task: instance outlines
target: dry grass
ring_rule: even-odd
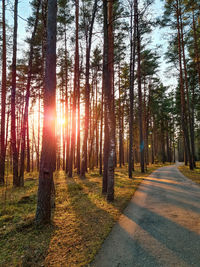
[[[197,183],[200,184],[200,162],[196,162],[196,167],[198,167],[193,170],[191,170],[190,171],[189,166],[184,166],[186,165],[179,166],[179,170],[187,177]]]
[[[152,171],[161,166],[157,164],[150,167],[147,173],[141,174],[138,166],[134,174],[134,179],[129,179],[127,173],[127,168],[117,168],[115,178],[115,201],[112,203],[107,203],[106,199],[101,195],[101,187],[102,179],[97,170],[92,171],[88,174],[86,179],[82,180],[76,176],[73,178],[66,178],[65,173],[61,171],[55,173],[56,197],[56,207],[52,217],[53,224],[39,229],[35,227],[34,219],[36,204],[36,196],[38,183],[37,178],[37,173],[26,175],[25,187],[21,189],[13,189],[9,183],[10,179],[8,177],[8,186],[5,195],[5,188],[0,188],[1,197],[0,202],[0,266],[84,266],[91,262],[108,234],[137,188],[143,177],[149,175]]]

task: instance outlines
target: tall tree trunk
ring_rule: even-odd
[[[199,85],[200,87],[200,64],[199,60],[200,58],[198,44],[197,39],[198,41],[197,32],[195,18],[194,14],[194,10],[192,11],[193,27],[193,31],[194,43],[194,47],[196,62],[196,66],[198,75],[198,79]]]
[[[165,151],[165,145],[164,130],[164,123],[162,119],[161,122],[161,130],[160,134],[161,138],[161,148],[162,162],[164,164],[166,160]],[[162,116],[163,118],[163,115]]]
[[[108,74],[108,11],[107,0],[103,0],[103,6],[104,24],[103,28],[104,32],[104,37],[103,56],[103,78],[102,76],[103,83],[102,87],[104,98],[104,141],[103,160],[103,171],[102,190],[102,194],[107,194],[108,173],[108,161],[109,143],[108,126],[107,107],[108,98],[107,93],[109,89],[109,85],[108,83],[109,79]]]
[[[99,162],[100,160],[100,165],[99,172],[101,176],[102,174],[102,160],[103,162],[102,157],[102,152],[103,136],[103,111],[104,113],[103,108],[103,104],[104,100],[103,95],[103,85],[102,87],[102,93],[101,108],[101,115],[100,130],[100,154],[99,159],[100,157]]]
[[[189,125],[190,137],[191,149],[191,153],[193,162],[193,166],[196,167],[195,158],[195,152],[194,139],[194,135],[193,128],[194,130],[194,125],[192,125],[191,112],[190,102],[189,95],[188,77],[187,76],[187,68],[185,54],[185,45],[183,35],[183,27],[182,16],[182,12],[180,8],[180,24],[181,40],[182,50],[183,58],[184,74],[184,78],[186,90],[186,99],[188,115]]]
[[[6,101],[6,30],[5,11],[5,0],[2,0],[2,10],[3,16],[2,20],[3,26],[3,42],[2,61],[2,81],[1,108],[1,142],[0,161],[0,185],[3,184],[4,184],[5,166],[5,156],[6,152],[5,145],[5,121]]]
[[[88,34],[88,37],[86,33],[86,72],[85,91],[85,113],[84,132],[84,136],[82,153],[82,157],[80,174],[83,179],[85,177],[85,173],[87,170],[87,155],[88,151],[87,146],[88,139],[89,119],[90,96],[90,86],[89,82],[90,74],[90,57],[92,41],[93,28],[94,24],[95,17],[97,9],[97,4],[98,0],[95,0],[93,7],[92,16]]]
[[[180,23],[180,17],[179,0],[176,0],[176,9],[177,25],[178,43],[179,60],[180,78],[180,85],[181,103],[181,115],[182,127],[184,136],[186,152],[187,153],[190,164],[190,168],[192,171],[193,167],[193,163],[190,146],[190,142],[189,138],[188,127],[187,110],[185,100],[185,93],[183,80],[182,65],[182,57],[181,42]]]
[[[103,5],[104,3],[104,21],[105,25],[104,32],[104,53],[103,74],[104,84],[105,106],[105,113],[107,117],[108,143],[107,141],[108,151],[107,174],[107,201],[114,201],[114,179],[115,157],[115,118],[114,114],[113,95],[113,83],[114,67],[113,69],[114,63],[114,53],[113,30],[113,0],[110,1],[104,0]]]
[[[26,170],[29,174],[30,170],[30,146],[29,131],[29,119],[27,119],[27,128],[26,126],[27,134],[27,165]]]
[[[98,169],[99,157],[99,122],[98,107],[98,93],[97,78],[97,73],[96,71],[96,75],[95,82],[96,92],[95,97],[96,95],[95,107],[96,127],[95,126],[96,130],[95,128],[96,136],[96,159],[95,157],[96,161],[96,164],[95,164]]]
[[[69,124],[70,120],[69,115],[69,105],[68,86],[68,66],[67,51],[67,47],[66,32],[66,28],[65,31],[65,109],[66,115],[65,113],[66,121],[66,130],[65,128],[66,134],[66,155],[65,168],[65,172],[68,173],[69,167],[69,149],[70,143]]]
[[[56,157],[55,127],[56,103],[55,104],[56,92],[56,29],[57,7],[57,0],[48,0],[48,10],[47,33],[47,51],[46,55],[45,78],[44,105],[43,137],[42,142],[42,150],[40,164],[39,180],[38,197],[36,215],[36,223],[39,224],[49,223],[51,218],[51,195],[53,187],[53,172],[55,171]]]
[[[41,98],[41,94],[39,89],[39,94],[38,109],[38,127],[37,131],[38,129],[37,134],[38,135],[37,138],[38,138],[37,141],[37,171],[39,171],[40,154],[40,113],[41,107],[40,109],[41,104],[40,106]]]
[[[140,159],[141,171],[143,174],[144,170],[144,143],[143,130],[143,126],[142,103],[142,98],[141,79],[141,54],[140,56],[141,50],[141,45],[140,34],[139,25],[138,6],[138,1],[136,0],[134,0],[134,13],[136,18],[136,22],[137,40],[137,50],[138,68],[137,72],[138,86],[138,95],[139,101],[138,105],[139,121],[139,127],[140,145]]]
[[[75,57],[74,76],[74,87],[73,98],[72,117],[72,123],[71,142],[71,151],[69,161],[69,169],[68,176],[71,177],[72,177],[73,169],[73,162],[75,159],[75,149],[76,131],[76,112],[77,96],[77,92],[79,89],[79,65],[79,39],[78,41],[79,35],[78,36],[79,28],[79,2],[80,1],[76,0],[76,9],[75,13],[76,21],[76,38]]]
[[[121,106],[121,90],[120,75],[120,65],[119,63],[118,76],[119,81],[118,81],[119,97],[119,104],[118,102],[119,106],[118,108],[119,110],[118,114],[119,126],[119,166],[121,169],[122,165],[122,156],[123,158],[122,154],[123,150],[122,149],[122,141],[123,143],[122,136],[122,121]]]
[[[129,178],[132,178],[132,171],[134,170],[134,166],[133,157],[134,157],[133,152],[133,112],[134,92],[134,81],[135,73],[134,75],[135,69],[135,52],[136,32],[136,14],[133,15],[133,11],[137,11],[135,10],[137,9],[133,8],[133,2],[131,2],[131,16],[130,21],[131,19],[130,46],[130,90],[129,94],[130,98],[130,105],[129,110],[130,108],[129,115],[129,164],[128,168],[129,172]],[[134,18],[134,31],[133,28],[133,16]]]
[[[33,173],[34,169],[34,121],[33,119],[32,128],[32,139],[31,152],[32,150],[31,159],[31,170]]]
[[[76,78],[77,96],[77,160],[76,164],[77,170],[77,174],[80,174],[80,80],[79,61],[79,34],[78,36],[79,30],[79,0],[76,0],[76,59],[75,68]]]
[[[16,186],[20,186],[20,181],[18,175],[18,154],[16,140],[16,117],[15,112],[16,104],[15,106],[16,90],[16,68],[17,48],[17,30],[18,24],[17,20],[18,12],[18,0],[15,0],[14,13],[14,24],[13,43],[13,50],[12,69],[12,79],[11,98],[11,142],[12,146],[13,164],[13,185]]]
[[[64,71],[62,67],[62,115],[64,118],[64,122],[65,122],[63,126],[62,124],[62,170],[65,170],[65,159],[66,145],[65,138],[66,122],[65,111],[64,96],[65,98],[64,89],[64,73],[63,73]]]

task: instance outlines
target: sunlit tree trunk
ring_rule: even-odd
[[[2,20],[3,32],[3,40],[2,59],[2,82],[1,101],[1,142],[0,161],[0,185],[3,184],[4,184],[5,166],[5,156],[6,152],[5,145],[5,121],[6,101],[6,30],[5,11],[5,0],[2,0],[2,10],[3,16]]]
[[[79,0],[76,0],[76,53],[76,58],[75,69],[76,81],[77,99],[77,160],[76,164],[77,170],[77,174],[80,174],[80,80],[79,61]]]
[[[86,76],[85,85],[85,112],[84,131],[84,136],[82,154],[81,167],[80,174],[83,179],[85,177],[85,173],[87,170],[87,164],[88,144],[88,139],[89,121],[89,117],[90,97],[90,86],[89,82],[90,74],[90,57],[92,41],[93,28],[94,24],[95,17],[97,9],[97,4],[98,0],[95,0],[93,7],[92,16],[90,25],[88,35],[86,33],[86,73],[85,78]]]
[[[57,0],[48,0],[48,10],[47,33],[47,50],[46,55],[45,78],[44,105],[43,137],[42,140],[42,150],[40,164],[39,180],[38,197],[36,215],[36,223],[39,224],[49,223],[51,218],[51,195],[53,187],[53,172],[55,171],[56,157],[55,127],[56,104],[55,100],[56,96],[56,29],[57,7]]]
[[[180,24],[181,42],[183,58],[184,74],[184,78],[186,90],[186,99],[188,115],[189,126],[190,136],[191,150],[191,154],[193,162],[193,166],[196,167],[195,158],[195,152],[194,137],[194,133],[193,128],[194,130],[194,125],[192,125],[191,112],[191,108],[189,96],[188,76],[187,73],[187,67],[185,55],[185,44],[183,34],[184,34],[183,31],[182,13],[181,8],[180,11]]]
[[[27,164],[26,171],[29,172],[30,172],[30,145],[29,130],[29,119],[27,119],[27,128],[26,126],[27,134]]]
[[[198,41],[196,25],[194,13],[194,9],[192,12],[193,27],[193,31],[194,45],[195,54],[196,62],[196,66],[198,74],[198,79],[199,85],[200,87],[200,61],[199,63],[200,57],[199,52]]]
[[[118,71],[118,87],[119,93],[118,114],[119,131],[119,165],[120,169],[122,166],[122,162],[123,154],[122,156],[123,151],[122,146],[123,141],[122,138],[122,122],[121,101],[121,91],[120,74],[120,63],[118,67],[119,68]]]
[[[16,186],[20,186],[20,181],[18,175],[18,155],[16,139],[16,117],[15,113],[16,107],[15,101],[16,97],[16,68],[17,48],[17,31],[18,23],[17,19],[18,13],[18,0],[15,0],[14,13],[14,24],[13,43],[13,49],[12,68],[12,79],[11,98],[11,142],[12,146],[13,166],[13,185]]]
[[[104,54],[103,71],[104,87],[103,85],[104,90],[105,102],[105,114],[107,118],[106,122],[107,124],[108,138],[107,147],[108,145],[107,152],[107,160],[108,158],[107,167],[107,201],[114,201],[114,179],[115,157],[115,118],[114,114],[113,95],[113,84],[114,66],[113,68],[114,62],[114,54],[113,31],[113,0],[110,1],[104,0],[103,4],[104,6]]]
[[[67,51],[67,47],[66,32],[66,28],[65,30],[65,110],[66,124],[65,135],[66,133],[65,139],[66,137],[66,153],[65,168],[65,172],[68,173],[69,165],[69,148],[70,144],[69,127],[70,129],[69,124],[70,121],[69,116],[69,105],[68,86],[68,66]]]
[[[96,130],[95,128],[96,136],[96,152],[95,150],[96,155],[95,160],[96,158],[96,162],[95,163],[97,164],[95,164],[98,169],[99,157],[99,121],[98,106],[98,93],[97,78],[97,71],[96,73],[95,84],[96,90],[95,97],[96,95],[95,107],[95,111],[96,127],[95,126]]]
[[[135,52],[136,32],[136,14],[133,14],[133,12],[137,9],[133,8],[133,2],[131,2],[130,5],[131,11],[130,24],[130,84],[129,97],[130,95],[129,120],[129,164],[128,168],[129,172],[129,178],[132,178],[132,172],[134,169],[134,163],[133,156],[134,158],[133,151],[133,111],[134,91],[134,80],[135,74],[134,76],[135,66]],[[134,18],[134,30],[133,27],[133,16]]]
[[[38,138],[37,141],[37,171],[39,171],[40,154],[40,128],[41,130],[40,123],[40,118],[41,106],[40,101],[41,103],[41,93],[39,89],[39,94],[38,109],[38,127],[37,131],[38,129],[37,134],[38,135],[37,138]]]
[[[138,2],[139,1],[135,0],[134,5],[134,12],[136,19],[136,27],[137,35],[136,33],[137,39],[137,59],[138,67],[137,71],[138,87],[138,97],[139,101],[138,105],[139,119],[139,126],[140,144],[140,148],[139,146],[140,152],[140,158],[141,172],[144,172],[144,146],[143,127],[143,121],[142,116],[143,118],[142,112],[142,98],[141,79],[141,61],[140,57],[141,49],[141,45],[140,34],[139,25],[138,6]]]
[[[103,29],[104,31],[104,38],[103,57],[103,78],[102,76],[103,82],[103,86],[102,86],[104,98],[104,140],[103,159],[103,175],[102,188],[102,192],[103,194],[107,194],[108,173],[108,162],[109,142],[108,127],[107,108],[108,97],[105,92],[107,92],[109,87],[108,80],[109,80],[108,75],[108,11],[107,0],[103,0],[103,5],[104,25]]]
[[[102,168],[103,158],[102,153],[103,137],[103,111],[104,113],[103,108],[103,100],[104,102],[103,93],[103,85],[102,87],[102,91],[101,106],[101,115],[100,130],[100,152],[99,159],[100,163],[99,172],[101,176],[102,172]]]
[[[180,80],[180,85],[181,103],[181,115],[182,127],[184,136],[186,152],[187,155],[190,163],[190,169],[193,169],[193,163],[190,146],[190,142],[188,130],[188,126],[187,111],[185,100],[185,93],[183,80],[182,61],[181,39],[180,26],[180,17],[179,0],[176,0],[176,11],[177,25],[178,43],[179,61]]]

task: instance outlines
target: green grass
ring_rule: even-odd
[[[184,166],[186,165],[179,166],[179,169],[184,175],[198,184],[200,184],[200,162],[196,162],[196,167],[198,167],[193,170],[191,170],[190,171],[189,166]]]
[[[25,184],[24,188],[12,188],[11,183],[11,176],[7,180],[7,189],[0,187],[0,266],[84,266],[91,262],[106,237],[128,203],[143,178],[162,165],[157,164],[149,167],[148,173],[140,174],[138,165],[133,175],[134,179],[129,179],[127,173],[127,167],[116,169],[115,178],[115,201],[112,203],[108,203],[101,193],[102,177],[98,175],[98,170],[94,170],[87,174],[87,178],[83,180],[76,176],[73,178],[66,178],[65,173],[61,171],[55,173],[56,199],[56,207],[52,216],[52,225],[39,228],[35,227],[34,220],[36,205],[36,197],[38,182],[38,173],[26,174]]]

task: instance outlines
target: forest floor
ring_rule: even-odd
[[[193,170],[191,170],[190,171],[189,166],[181,165],[179,166],[179,170],[187,177],[200,185],[200,162],[196,162],[196,167],[198,167]]]
[[[107,239],[106,239],[91,266],[100,267],[133,266],[163,267],[174,266],[188,267],[192,266],[199,267],[200,261],[200,188],[195,182],[185,177],[178,169],[176,165],[159,168],[149,176],[145,177],[123,214],[113,228]]]
[[[128,178],[127,166],[116,169],[115,178],[115,201],[112,203],[108,203],[101,193],[101,187],[102,179],[97,170],[91,171],[87,174],[87,178],[84,181],[76,176],[73,178],[66,178],[64,171],[55,172],[56,200],[56,207],[53,213],[51,225],[39,228],[35,228],[34,219],[36,206],[38,181],[38,172],[30,173],[25,175],[25,184],[24,188],[13,188],[9,174],[6,179],[6,186],[0,188],[0,266],[84,266],[91,262],[116,221],[117,221],[144,177],[148,176],[152,171],[160,167],[160,164],[150,165],[146,174],[141,174],[139,170],[139,166],[136,166],[136,170],[133,175],[133,179]]]

